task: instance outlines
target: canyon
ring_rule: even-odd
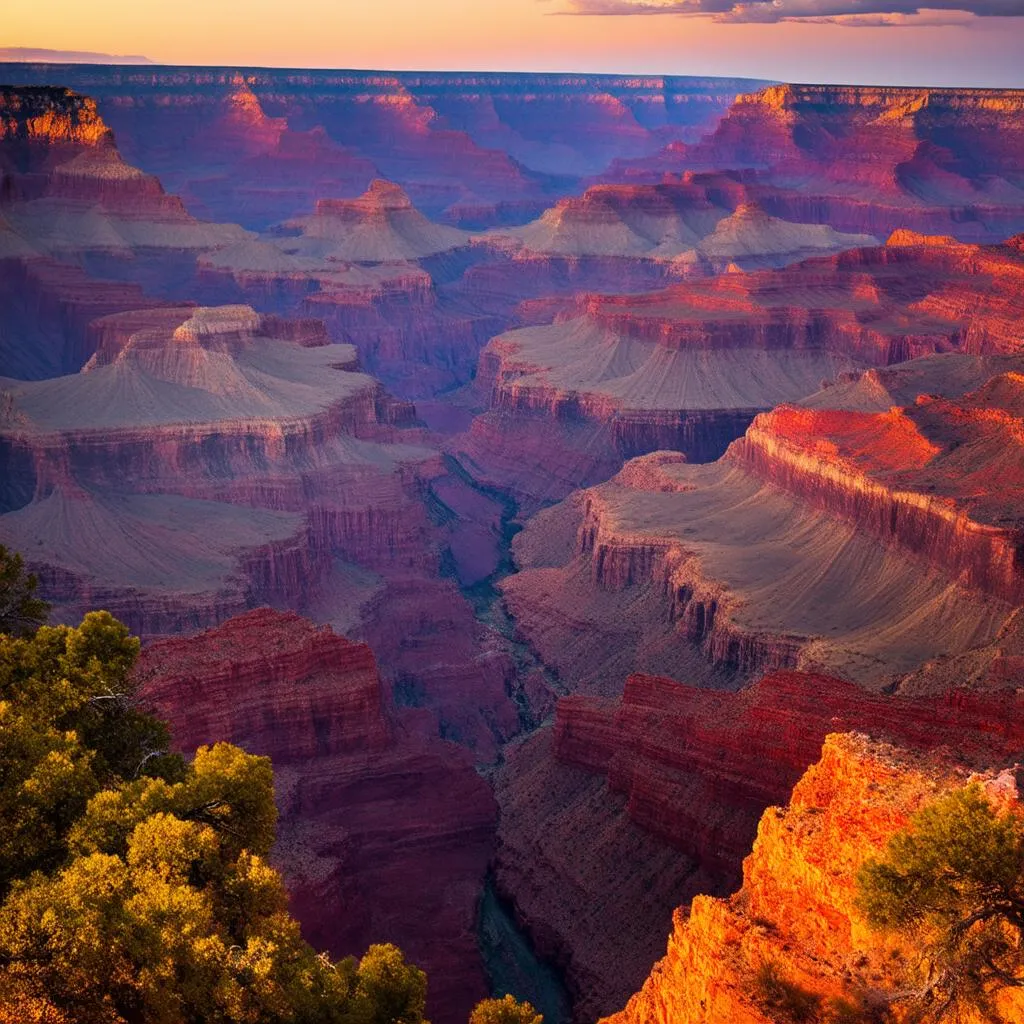
[[[292,907],[310,941],[338,956],[361,955],[370,942],[393,941],[430,973],[430,1012],[446,1018],[464,1017],[487,992],[475,936],[476,903],[491,852],[495,807],[488,784],[473,770],[472,758],[464,747],[439,739],[428,712],[395,706],[368,646],[349,641],[294,614],[264,609],[246,613],[188,639],[172,638],[148,646],[134,672],[141,700],[169,721],[176,747],[189,753],[201,745],[226,739],[273,760],[279,819],[275,859],[288,881]]]
[[[882,1002],[906,987],[914,952],[905,936],[872,932],[854,906],[856,873],[861,863],[907,823],[914,812],[937,796],[974,780],[997,807],[1020,812],[1019,776],[1012,771],[971,773],[942,759],[876,741],[860,734],[838,733],[827,736],[818,761],[800,778],[785,806],[769,808],[761,819],[752,853],[744,860],[742,889],[728,899],[695,896],[688,910],[675,913],[666,954],[625,1009],[604,1019],[615,1024],[733,1021],[743,1024],[769,1024],[777,1012],[758,1005],[754,978],[761,965],[771,963],[783,978],[818,998],[822,1004],[838,1000],[857,1010],[866,998]],[[1006,1020],[1017,1019],[1024,1009],[1019,991],[1009,987],[1000,993],[995,1010]],[[983,1020],[982,1014],[966,1012],[964,1020]]]
[[[754,840],[759,818],[770,805],[784,803],[802,774],[818,757],[827,734],[853,728],[966,766],[1010,762],[1024,749],[1024,708],[1019,691],[1011,689],[982,694],[951,691],[929,697],[868,696],[857,685],[817,674],[778,670],[736,693],[718,691],[654,676],[630,675],[619,698],[574,694],[559,700],[553,722],[514,745],[499,775],[497,791],[500,808],[496,878],[500,889],[517,897],[517,906],[540,948],[562,964],[581,1019],[593,1019],[620,1008],[645,977],[678,908],[700,894],[727,892],[739,883],[739,867]],[[606,921],[620,922],[627,935],[609,935]]]
[[[489,990],[525,985],[549,1023],[763,1020],[747,989],[762,953],[825,997],[841,994],[841,964],[856,951],[875,983],[895,982],[849,910],[854,863],[900,825],[929,792],[972,770],[1006,769],[1024,754],[1024,493],[1024,133],[1024,92],[775,85],[729,79],[1,65],[0,144],[0,543],[23,553],[60,622],[104,606],[145,641],[136,682],[183,752],[225,738],[273,759],[281,820],[275,855],[308,938],[339,956],[391,939],[429,971],[432,1020],[454,1024]],[[820,879],[809,869],[839,834],[845,876]],[[790,933],[777,907],[834,929]]]

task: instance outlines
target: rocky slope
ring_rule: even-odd
[[[866,695],[860,687],[825,676],[785,671],[769,675],[739,693],[721,692],[651,676],[630,676],[619,699],[574,694],[559,700],[554,724],[513,747],[496,789],[501,811],[496,878],[540,948],[563,965],[577,999],[576,1016],[583,1021],[615,1009],[648,972],[674,908],[699,893],[725,893],[739,881],[739,865],[753,841],[758,819],[768,805],[785,801],[794,784],[818,755],[827,732],[857,729],[922,749],[941,748],[965,764],[983,764],[1017,755],[1024,746],[1024,705],[1015,690],[980,696],[955,692],[921,699]]]
[[[865,993],[885,996],[905,988],[914,950],[896,937],[871,932],[854,908],[855,874],[866,857],[876,854],[916,809],[947,789],[964,784],[968,775],[937,760],[868,740],[865,736],[837,734],[827,737],[820,759],[797,784],[787,806],[770,808],[762,817],[753,851],[744,863],[743,887],[728,900],[700,896],[676,912],[666,954],[624,1010],[606,1019],[615,1024],[703,1024],[726,1020],[740,1024],[767,1024],[776,1018],[757,1004],[753,981],[762,963],[774,964],[783,977],[823,1000],[843,1000],[856,1006]],[[1016,772],[998,770],[1002,763],[996,760],[995,769],[976,776],[998,804],[1018,807],[1021,801]],[[998,1007],[1007,1021],[1024,1014],[1024,1003],[1016,990],[1006,989]]]
[[[202,207],[250,227],[263,228],[271,209],[279,221],[308,211],[311,190],[329,186],[315,198],[353,196],[370,180],[362,174],[367,163],[407,188],[425,212],[473,226],[528,220],[571,189],[581,175],[598,173],[611,159],[651,154],[671,139],[693,139],[714,125],[738,94],[758,85],[748,80],[587,75],[486,74],[260,70],[160,68],[136,75],[131,69],[10,65],[4,79],[38,85],[58,80],[96,97],[103,115],[128,144],[130,158]],[[288,155],[321,129],[335,166],[317,169]],[[291,168],[291,192],[280,176],[285,165]],[[233,179],[237,187],[227,192],[224,181]]]
[[[673,144],[654,159],[618,163],[607,177],[613,180],[659,180],[662,175],[693,171],[733,171],[753,189],[752,195],[772,214],[789,220],[825,223],[838,230],[884,235],[898,228],[953,235],[966,240],[995,240],[1024,228],[1024,197],[1021,164],[1024,142],[1020,122],[1024,91],[998,90],[781,85],[737,97],[735,104],[707,138],[693,145]]]
[[[0,440],[6,465],[0,533],[8,545],[26,552],[62,618],[102,603],[145,637],[209,626],[256,603],[317,611],[318,617],[373,638],[390,680],[407,688],[407,701],[435,709],[439,727],[490,758],[498,741],[516,730],[519,721],[504,688],[508,667],[499,642],[477,623],[453,580],[441,579],[440,560],[460,527],[459,492],[408,406],[389,397],[375,380],[355,370],[352,347],[328,344],[323,323],[265,317],[244,306],[144,310],[103,318],[93,324],[97,351],[82,372],[42,382],[5,381]],[[485,538],[464,554],[464,572],[490,558]],[[434,481],[456,510],[429,495]]]
[[[665,452],[630,462],[616,478],[534,518],[515,542],[521,572],[503,582],[505,600],[523,636],[572,681],[591,679],[574,639],[582,627],[644,637],[624,655],[639,669],[660,654],[650,638],[662,637],[657,646],[698,648],[711,668],[744,676],[782,667],[819,668],[874,687],[909,677],[930,662],[980,648],[998,650],[1000,633],[1011,625],[1020,596],[1020,499],[1016,492],[1020,452],[1016,372],[1002,373],[960,397],[921,396],[908,407],[873,413],[784,406],[760,417],[718,462],[699,467]],[[559,611],[558,593],[573,592],[572,613]],[[963,381],[953,359],[954,392]]]
[[[274,857],[288,881],[294,911],[308,940],[336,955],[360,955],[371,942],[394,942],[430,975],[428,1011],[439,1022],[459,1022],[487,991],[476,939],[476,906],[490,854],[495,816],[493,797],[463,748],[436,738],[421,712],[394,708],[370,650],[296,616],[260,608],[189,639],[167,639],[147,647],[135,672],[142,699],[170,722],[175,746],[188,753],[201,744],[227,740],[272,759],[280,818]]]
[[[692,461],[705,462],[718,457],[744,431],[757,411],[810,396],[824,383],[864,366],[881,366],[934,352],[1011,353],[1019,351],[1020,288],[1024,270],[1018,238],[999,246],[975,246],[899,232],[884,246],[863,248],[777,270],[735,274],[684,283],[644,295],[586,296],[546,307],[549,323],[513,330],[491,340],[481,354],[476,389],[490,407],[451,448],[470,474],[491,486],[508,490],[532,507],[608,477],[624,458],[662,448],[680,450]],[[537,302],[531,312],[545,319],[545,306]]]

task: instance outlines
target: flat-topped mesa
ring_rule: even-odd
[[[715,692],[652,676],[630,675],[621,698],[612,702],[578,694],[560,699],[556,710],[554,754],[560,761],[606,775],[610,791],[626,795],[625,812],[633,821],[698,861],[716,876],[735,883],[741,861],[753,840],[758,818],[767,805],[783,802],[799,777],[817,757],[827,732],[855,730],[925,750],[943,748],[966,764],[985,766],[1001,758],[1014,758],[1024,744],[1024,698],[1014,690],[980,695],[954,691],[918,699],[867,694],[855,684],[816,674],[780,670],[736,693]]]
[[[744,863],[742,888],[727,900],[699,896],[676,912],[666,954],[625,1008],[602,1024],[773,1024],[779,1012],[758,1004],[756,977],[768,963],[780,977],[825,1004],[834,999],[856,1007],[865,991],[886,1000],[913,989],[918,958],[907,940],[889,932],[872,931],[855,907],[857,871],[868,857],[880,855],[888,839],[905,827],[915,811],[968,781],[969,775],[942,759],[873,741],[862,735],[835,733],[826,738],[819,761],[806,771],[792,792],[787,806],[768,808],[761,820],[752,852]],[[974,777],[997,806],[1021,809],[1018,775],[999,761]],[[1018,989],[1006,988],[995,999],[999,1019],[1016,1020],[1024,1013],[1024,1002]],[[981,1024],[982,1016],[964,1016],[970,1024]]]
[[[495,810],[488,784],[474,770],[467,752],[432,735],[431,724],[421,711],[394,708],[371,649],[297,616],[264,608],[241,615],[194,637],[161,640],[145,648],[134,672],[141,699],[170,723],[174,747],[189,753],[202,744],[227,740],[274,761],[279,834],[272,856],[287,877],[292,906],[307,939],[337,956],[360,955],[371,942],[399,943],[408,957],[431,973],[430,1018],[450,1024],[464,1020],[474,1002],[487,994],[475,928],[476,907],[492,846]]]
[[[757,417],[741,440],[735,442],[727,457],[742,464],[758,477],[799,495],[806,503],[856,524],[858,528],[911,551],[971,585],[1016,605],[1024,598],[1024,374],[1009,371],[993,378],[977,390],[953,399],[921,395],[913,406],[872,413],[782,407]]]

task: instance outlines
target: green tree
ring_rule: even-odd
[[[190,762],[167,752],[167,726],[137,708],[130,678],[139,642],[106,612],[89,614],[78,628],[42,626],[31,635],[0,635],[0,970],[0,1024],[396,1024],[423,1024],[426,977],[393,946],[372,946],[363,958],[334,962],[305,943],[287,909],[287,895],[280,877],[265,859],[274,841],[276,818],[271,763],[224,742],[199,749]]]
[[[66,858],[68,836],[91,798],[102,789],[139,776],[176,778],[185,768],[180,757],[167,754],[167,726],[136,708],[129,675],[140,645],[124,626],[104,611],[88,614],[78,628],[42,626],[31,636],[0,635],[0,818],[5,824],[0,836],[0,899],[13,880],[36,870],[52,870]]]
[[[506,994],[503,998],[483,1000],[476,1005],[471,1014],[469,1024],[543,1024],[543,1016],[537,1012],[529,1002],[516,1000],[512,995]]]
[[[353,1004],[354,1020],[360,1024],[420,1024],[423,1020],[428,979],[422,970],[406,963],[400,950],[390,943],[371,947],[359,963]]]
[[[36,596],[38,581],[36,575],[26,573],[21,555],[10,551],[0,544],[0,633],[16,635],[30,634],[47,620],[50,605]]]
[[[992,995],[1002,988],[1024,986],[1024,814],[995,810],[978,784],[972,784],[945,795],[918,811],[907,828],[891,838],[880,858],[867,860],[858,876],[858,905],[872,926],[903,931],[923,950],[921,987],[908,994],[920,1018],[938,1020],[968,1006],[992,1014]]]

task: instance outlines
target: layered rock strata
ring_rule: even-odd
[[[280,818],[273,857],[284,872],[305,937],[336,956],[361,955],[371,942],[394,942],[429,974],[428,1012],[438,1021],[460,1021],[487,991],[475,931],[476,906],[491,850],[495,810],[488,784],[475,773],[466,750],[436,738],[420,712],[394,709],[371,650],[296,616],[260,608],[189,639],[168,639],[146,647],[135,673],[142,699],[170,722],[175,746],[188,753],[203,744],[226,740],[272,759]]]
[[[528,317],[553,322],[513,330],[491,340],[481,354],[476,389],[490,407],[451,448],[470,473],[490,486],[507,489],[534,506],[606,478],[624,458],[662,448],[681,450],[692,461],[711,461],[743,432],[758,411],[813,395],[823,383],[865,367],[879,367],[941,351],[990,355],[1019,353],[1020,295],[1024,269],[1017,238],[999,246],[975,246],[899,232],[885,246],[862,248],[786,268],[684,283],[644,295],[590,295],[568,302],[532,303]]]
[[[316,197],[355,195],[341,190],[355,183],[365,162],[417,192],[414,199],[432,215],[442,213],[469,226],[528,220],[574,186],[580,175],[597,173],[616,157],[637,157],[654,152],[671,139],[694,139],[714,125],[737,96],[760,85],[749,80],[648,76],[410,73],[261,70],[166,68],[135,75],[130,69],[12,65],[5,79],[40,84],[59,80],[96,97],[103,114],[129,146],[129,157],[179,191],[229,219],[260,228],[268,210],[296,215],[309,208],[310,188],[334,187]],[[335,159],[318,170],[285,155],[319,129]],[[225,194],[224,179],[236,181],[234,195]],[[287,162],[290,180],[280,180],[280,167]]]
[[[1020,451],[1016,372],[999,374],[975,391],[953,398],[921,397],[910,407],[877,413],[787,407],[761,415],[719,462],[703,466],[686,465],[678,455],[656,454],[628,464],[620,476],[567,502],[559,512],[534,518],[515,542],[523,571],[502,583],[506,601],[524,636],[555,665],[576,628],[625,628],[622,608],[632,606],[632,628],[643,634],[645,619],[660,635],[671,622],[676,645],[699,649],[712,667],[746,676],[784,667],[819,668],[867,685],[897,684],[929,662],[995,644],[1020,602],[1020,501],[1016,491]],[[575,594],[575,625],[551,613],[555,594],[569,587]],[[641,594],[658,610],[643,612]],[[568,666],[572,678],[581,666]]]
[[[610,180],[652,181],[689,171],[739,171],[754,197],[770,214],[789,220],[828,224],[840,231],[866,232],[880,237],[900,227],[976,241],[999,239],[1024,227],[1021,157],[1024,145],[1020,122],[1024,91],[1000,90],[797,85],[778,85],[740,96],[709,137],[690,145],[673,143],[655,158],[612,165]]]
[[[740,1024],[767,1024],[777,1018],[758,1001],[755,977],[765,963],[773,965],[779,975],[827,1005],[834,1000],[856,1007],[865,992],[884,999],[910,987],[915,952],[905,938],[871,931],[855,908],[856,872],[867,857],[878,854],[889,837],[906,825],[911,814],[935,797],[966,782],[968,775],[934,759],[868,740],[862,735],[836,734],[827,737],[820,759],[798,782],[786,807],[770,807],[761,820],[753,851],[744,864],[743,887],[729,900],[700,896],[675,914],[666,954],[625,1009],[606,1019],[615,1024],[705,1024],[726,1020]],[[995,761],[995,769],[976,776],[997,805],[1019,809],[1021,800],[1015,771],[998,771],[1004,762]],[[1017,1019],[1024,1011],[1019,992],[1009,987],[999,995],[997,1009],[1005,1020]]]
[[[701,893],[725,893],[739,882],[740,867],[766,806],[785,801],[792,787],[819,754],[824,737],[831,731],[857,729],[922,749],[938,748],[959,763],[986,765],[1000,759],[1011,761],[1024,750],[1024,703],[1013,689],[983,696],[955,691],[918,699],[867,695],[860,687],[830,677],[785,671],[774,673],[736,694],[649,676],[631,675],[619,699],[573,694],[558,701],[554,725],[513,746],[496,788],[501,812],[496,878],[539,947],[565,968],[579,1020],[591,1019],[620,1005],[621,992],[645,977],[659,949],[651,935],[660,936],[675,907]]]
[[[441,515],[427,492],[433,480],[444,491],[445,466],[407,405],[390,398],[376,381],[354,369],[354,349],[329,343],[322,323],[263,316],[244,306],[140,310],[95,321],[95,353],[83,372],[42,382],[5,381],[0,448],[11,471],[5,476],[0,534],[39,571],[59,617],[73,618],[97,604],[108,606],[145,637],[209,626],[256,603],[308,610],[375,640],[390,681],[403,688],[408,702],[435,709],[439,728],[490,758],[497,742],[518,729],[518,718],[505,690],[510,667],[500,645],[475,619],[453,580],[440,579],[443,554],[460,528],[460,514]],[[487,548],[463,552],[466,573],[486,572]]]

